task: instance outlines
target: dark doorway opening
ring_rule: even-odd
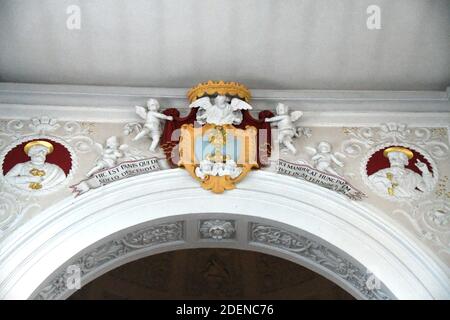
[[[351,295],[329,280],[310,270],[287,260],[262,253],[231,249],[195,249],[172,251],[151,256],[131,262],[108,272],[88,284],[72,295],[69,299],[340,299],[354,299]]]

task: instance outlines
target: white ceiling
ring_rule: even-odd
[[[334,89],[357,90],[443,90],[450,85],[450,1],[430,0],[212,0],[205,1],[193,0],[64,0],[16,1],[0,0],[0,82],[15,82],[160,87],[189,87],[200,81],[219,79],[240,81],[253,89]],[[367,30],[366,25],[366,7],[374,3],[381,7],[381,30]],[[77,3],[81,9],[81,30],[67,30],[66,25],[66,7]]]

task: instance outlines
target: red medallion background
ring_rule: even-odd
[[[389,161],[383,154],[384,150],[390,147],[394,147],[399,145],[393,145],[382,149],[374,153],[370,158],[366,165],[367,176],[369,176],[381,169],[390,167]],[[410,159],[407,168],[410,169],[419,174],[422,172],[417,168],[415,164],[417,160],[419,160],[427,165],[428,168],[431,173],[433,172],[433,168],[427,159],[425,159],[423,155],[417,151],[413,149],[408,147],[408,149],[412,151],[414,155],[412,159]]]
[[[10,150],[5,157],[2,168],[4,176],[16,164],[29,161],[30,157],[23,151],[25,145],[29,142],[38,140],[50,142],[54,147],[54,151],[46,157],[46,162],[51,163],[57,165],[64,171],[67,176],[70,171],[72,167],[72,163],[70,153],[68,149],[61,144],[52,140],[48,139],[33,139],[24,142]]]

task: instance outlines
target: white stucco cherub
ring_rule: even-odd
[[[294,154],[296,154],[296,149],[293,144],[293,138],[299,136],[296,127],[294,123],[304,114],[300,111],[294,111],[289,115],[289,107],[279,102],[276,107],[276,111],[277,115],[271,118],[266,118],[265,122],[274,122],[278,129],[278,143],[282,144],[287,148]]]
[[[306,147],[306,150],[312,155],[311,159],[316,169],[333,175],[340,176],[335,169],[334,164],[340,167],[344,167],[344,163],[337,158],[340,157],[346,157],[339,153],[333,153],[331,144],[325,141],[321,141],[317,146],[317,149],[312,147]]]
[[[239,176],[242,172],[242,168],[238,167],[236,163],[233,159],[227,159],[225,163],[219,172],[219,176],[223,176],[227,175],[231,177],[233,179]]]
[[[211,161],[207,159],[202,159],[204,160],[201,160],[199,165],[195,170],[195,174],[201,179],[205,179],[206,175],[211,175],[213,170],[213,165],[215,164]]]
[[[117,165],[119,160],[125,157],[125,152],[129,145],[124,144],[120,145],[118,138],[115,136],[111,136],[106,140],[105,147],[99,143],[96,143],[96,148],[100,156],[97,160],[95,165],[85,176],[90,176],[95,173],[101,170],[111,168]]]
[[[155,99],[149,99],[147,102],[147,108],[140,106],[136,106],[136,113],[146,121],[141,131],[137,134],[133,140],[134,141],[138,140],[146,136],[150,137],[152,141],[149,150],[153,152],[158,146],[161,135],[161,121],[166,120],[172,121],[173,120],[172,116],[168,116],[162,113],[158,112],[160,108],[159,102]]]
[[[231,124],[238,125],[242,122],[242,115],[241,110],[250,110],[253,108],[248,103],[238,98],[233,98],[229,104],[228,101],[228,97],[224,95],[219,95],[214,98],[214,104],[212,104],[209,97],[203,97],[192,102],[189,107],[194,108],[199,107],[197,114],[196,120],[201,124],[209,123],[219,125]]]

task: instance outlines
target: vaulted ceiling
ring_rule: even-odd
[[[0,0],[0,82],[13,82],[108,85],[158,87],[189,87],[200,81],[211,79],[236,80],[256,89],[332,89],[355,90],[443,90],[450,85],[450,0],[330,0],[210,0],[206,1],[188,0],[66,0],[14,1]],[[77,4],[81,10],[81,30],[69,30],[66,26],[67,6]],[[377,4],[381,9],[381,30],[369,30],[366,25],[368,5]]]

